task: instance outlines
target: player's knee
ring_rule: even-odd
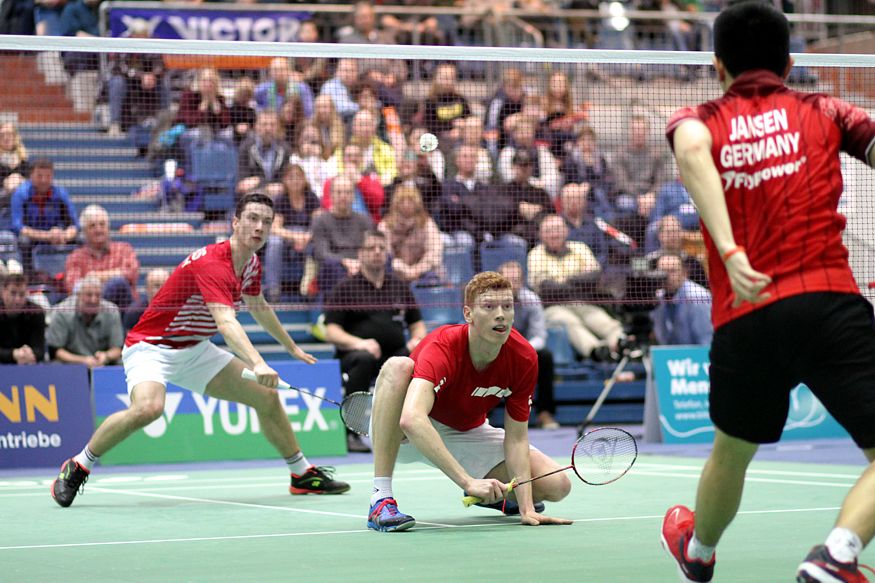
[[[385,385],[405,392],[413,373],[414,361],[408,357],[390,357],[383,366],[380,374],[384,377]]]
[[[565,474],[556,474],[549,480],[544,480],[543,488],[534,492],[538,499],[551,502],[557,502],[567,497],[571,490],[572,485],[570,479]]]
[[[261,400],[261,404],[259,408],[263,411],[275,408],[281,408],[281,404],[278,389],[267,389],[263,391],[263,396]]]
[[[139,402],[135,402],[131,407],[131,412],[138,426],[143,427],[160,418],[163,413],[164,407],[163,400],[156,399]]]

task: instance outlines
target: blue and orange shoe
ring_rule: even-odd
[[[716,556],[706,563],[699,559],[690,558],[687,554],[687,546],[694,532],[694,514],[688,507],[677,505],[668,510],[664,518],[661,534],[661,543],[666,552],[670,554],[677,564],[680,581],[688,583],[706,583],[712,581]]]
[[[856,561],[852,563],[843,563],[832,557],[825,545],[814,546],[804,561],[798,568],[796,581],[800,583],[826,582],[833,583],[864,583],[870,581],[860,570],[860,566],[874,573],[873,569],[866,565],[858,565]]]
[[[415,526],[415,519],[411,516],[402,513],[398,510],[397,503],[394,498],[383,498],[370,507],[368,518],[367,527],[373,530],[385,532],[399,532],[407,530]]]

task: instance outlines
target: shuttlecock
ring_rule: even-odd
[[[430,152],[435,150],[438,146],[438,138],[433,134],[429,133],[425,133],[420,136],[420,148],[422,152]]]

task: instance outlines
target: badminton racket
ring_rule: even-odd
[[[277,388],[287,390],[292,390],[315,397],[333,404],[339,407],[342,421],[347,428],[360,435],[368,436],[372,404],[372,393],[362,391],[354,392],[344,397],[343,401],[339,402],[306,390],[292,386],[280,379]],[[242,378],[257,382],[257,377],[251,369],[243,369]]]
[[[637,458],[638,449],[636,439],[625,430],[611,427],[605,427],[589,431],[577,440],[573,447],[570,465],[549,472],[520,482],[515,478],[506,485],[508,495],[515,488],[557,473],[572,469],[580,480],[589,485],[606,485],[619,479],[629,471]],[[478,496],[465,496],[463,502],[465,508],[483,501]]]

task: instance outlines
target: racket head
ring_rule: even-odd
[[[611,427],[603,427],[588,432],[578,439],[573,449],[571,462],[573,470],[580,480],[591,485],[605,485],[617,480],[626,474],[634,464],[638,454],[637,442],[631,434],[622,429]]]
[[[347,395],[343,400],[340,408],[341,418],[346,427],[359,435],[368,436],[370,427],[370,422],[373,400],[373,396],[370,392],[359,391]]]

